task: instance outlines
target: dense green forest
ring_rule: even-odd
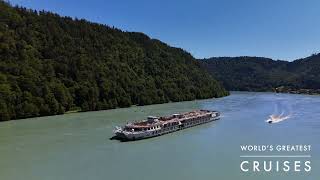
[[[178,48],[171,47],[156,39],[151,39],[143,33],[125,32],[118,29],[80,19],[73,19],[69,17],[63,17],[50,12],[32,10],[20,7],[13,7],[6,2],[0,1],[0,121],[48,115],[61,114],[71,110],[89,111],[149,104],[217,97],[228,95],[227,91],[205,71],[201,70],[200,63],[187,52]]]
[[[306,89],[311,89],[316,90],[320,89],[320,54],[315,54],[306,58],[295,60],[291,62],[276,60],[260,57],[217,57],[200,60],[201,66],[217,78],[224,85],[226,89],[230,90],[253,91],[272,91],[277,88],[282,87],[293,90]]]

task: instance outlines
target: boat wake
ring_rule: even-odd
[[[275,108],[274,113],[270,115],[268,119],[265,121],[268,123],[278,123],[288,119],[292,117],[291,109],[289,104],[287,103],[289,102],[284,102],[280,103],[276,103],[275,105]],[[281,113],[278,112],[281,111]]]
[[[290,115],[282,115],[284,114],[277,115],[273,114],[268,117],[270,118],[266,120],[266,122],[271,123],[278,123],[285,120],[290,118],[292,116]]]

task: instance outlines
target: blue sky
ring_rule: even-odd
[[[310,55],[314,53],[320,52],[320,0],[284,0],[89,0],[9,0],[13,5],[17,4],[23,6],[34,9],[52,11],[62,15],[86,19],[91,21],[114,26],[123,30],[143,32],[152,37],[160,40],[172,46],[180,47],[188,51],[198,58],[217,56],[241,56],[245,55],[270,57],[275,59],[292,60]]]

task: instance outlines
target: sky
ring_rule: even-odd
[[[119,28],[125,31],[143,32],[152,38],[158,39],[172,46],[183,48],[197,58],[206,58],[220,56],[259,56],[291,61],[298,58],[302,58],[312,54],[320,52],[320,0],[89,0],[8,0],[11,4],[39,10],[51,11],[61,15],[87,19],[87,20]]]

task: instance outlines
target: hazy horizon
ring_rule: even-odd
[[[167,1],[142,1],[137,2],[129,1],[110,1],[94,0],[89,2],[72,0],[65,2],[61,1],[37,0],[8,0],[13,5],[17,5],[37,10],[44,10],[53,12],[63,16],[68,16],[116,27],[124,31],[141,32],[146,34],[152,38],[161,40],[171,46],[178,47],[190,52],[195,58],[226,57],[249,56],[264,57],[276,60],[284,60],[291,61],[309,56],[320,51],[320,37],[316,35],[320,30],[320,25],[316,20],[320,15],[316,7],[319,7],[320,3],[314,0],[304,2],[293,0],[271,1],[265,2],[260,0],[256,1],[245,0],[240,2],[231,0],[225,1],[191,1],[183,3]]]

